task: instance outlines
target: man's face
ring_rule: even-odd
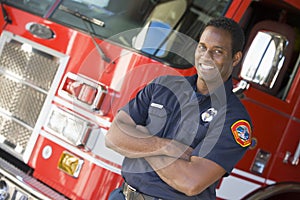
[[[197,48],[195,52],[195,65],[198,74],[198,78],[202,79],[207,83],[211,82],[220,81],[219,79],[222,79],[222,81],[226,81],[229,77],[231,75],[233,66],[237,64],[235,61],[236,58],[232,56],[232,42],[230,33],[228,31],[211,26],[208,26],[201,35],[199,43]]]

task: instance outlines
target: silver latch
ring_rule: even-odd
[[[293,156],[291,161],[292,165],[298,165],[299,161],[300,149],[300,142],[299,140],[298,146],[295,152],[294,156]]]
[[[291,164],[296,166],[296,164],[297,166],[299,162],[300,150],[300,140],[297,147],[297,148],[293,157],[292,154],[290,151],[287,151],[283,160],[283,163],[287,163],[286,164],[290,162]]]
[[[238,95],[242,94],[245,90],[249,89],[250,85],[246,80],[241,80],[237,85],[237,87],[233,88],[232,92],[233,91],[236,95]]]

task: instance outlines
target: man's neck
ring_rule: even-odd
[[[202,93],[200,94],[206,95],[213,92],[214,90],[224,83],[225,82],[218,81],[210,82],[208,83],[202,79],[199,79],[198,77],[197,81],[196,86],[197,84],[197,92]]]

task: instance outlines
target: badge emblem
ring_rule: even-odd
[[[250,125],[247,121],[243,120],[238,120],[240,121],[235,122],[231,127],[232,132],[235,139],[237,143],[241,145],[243,147],[249,146],[251,143],[251,129]]]
[[[217,110],[214,108],[209,108],[209,109],[201,114],[201,118],[203,122],[211,122],[213,118],[217,115]]]

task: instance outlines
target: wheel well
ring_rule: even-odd
[[[300,199],[300,183],[296,182],[281,182],[283,183],[278,183],[270,185],[267,186],[254,191],[249,194],[245,197],[244,196],[243,200],[274,200],[293,199]]]

